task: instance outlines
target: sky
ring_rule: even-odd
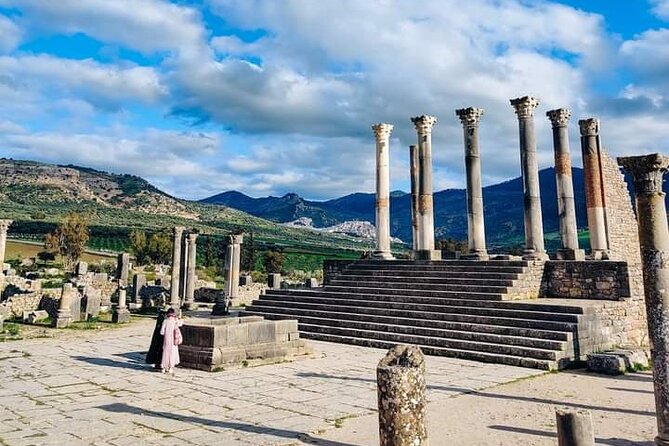
[[[155,0],[0,0],[0,157],[80,165],[107,171],[140,175],[167,192],[180,198],[199,199],[228,190],[237,190],[255,197],[295,192],[309,199],[323,200],[355,192],[375,191],[375,145],[371,125],[383,121],[394,125],[391,141],[391,189],[408,190],[408,146],[417,140],[410,117],[429,113],[439,119],[433,130],[434,189],[464,186],[464,154],[462,128],[454,109],[472,106],[486,109],[480,127],[482,173],[485,185],[520,176],[517,120],[508,99],[530,94],[542,101],[535,115],[540,169],[553,165],[552,135],[545,111],[561,107],[571,108],[570,136],[573,165],[581,166],[577,119],[599,117],[603,144],[614,156],[666,151],[669,144],[669,0],[421,0]]]

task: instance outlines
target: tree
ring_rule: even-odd
[[[265,252],[263,259],[263,265],[267,273],[282,273],[285,263],[285,256],[280,252],[270,250]]]
[[[172,240],[171,236],[168,232],[162,231],[164,232],[153,233],[148,240],[148,248],[149,256],[153,263],[166,264],[170,261],[172,254]]]
[[[147,263],[150,259],[147,247],[147,241],[146,232],[139,230],[133,230],[130,234],[129,238],[130,240],[130,249],[136,259],[137,265],[143,265]]]
[[[84,214],[73,212],[66,215],[64,219],[55,230],[45,236],[45,249],[51,253],[62,255],[65,269],[69,271],[73,270],[74,266],[81,256],[90,237],[88,225],[88,219]]]
[[[248,272],[253,271],[255,266],[255,249],[253,237],[253,233],[248,233],[245,238],[241,246],[241,262],[240,269]]]

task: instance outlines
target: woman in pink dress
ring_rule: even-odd
[[[179,364],[180,361],[178,347],[175,343],[175,332],[184,322],[176,317],[176,311],[171,307],[167,312],[167,317],[162,324],[160,334],[164,336],[163,341],[163,348],[161,365],[163,374],[164,373],[174,374],[174,367]]]

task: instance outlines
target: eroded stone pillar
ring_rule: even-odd
[[[599,150],[599,120],[594,118],[579,120],[584,174],[584,189],[586,197],[587,216],[592,258],[597,259],[608,258],[608,242],[606,232],[606,225],[605,206],[603,194],[603,182]]]
[[[419,230],[418,217],[419,213],[418,209],[419,195],[418,187],[419,177],[419,164],[418,149],[416,145],[412,145],[409,147],[410,159],[410,171],[411,193],[411,206],[412,228],[412,249],[414,252],[418,250],[420,235]]]
[[[181,260],[182,234],[185,228],[181,226],[177,226],[173,228],[173,248],[172,265],[171,278],[170,301],[170,306],[176,309],[179,308],[179,289],[181,270],[180,272]]]
[[[557,259],[562,260],[585,260],[585,252],[579,248],[578,241],[577,226],[571,164],[568,131],[568,126],[571,110],[564,108],[548,111],[546,114],[552,125],[554,149],[555,172],[556,178],[559,221],[561,240],[561,248],[557,253]]]
[[[220,295],[212,311],[212,315],[220,315],[227,314],[231,300],[239,296],[239,292],[241,245],[243,241],[243,235],[230,235],[226,237],[227,246],[226,247],[224,272],[225,282],[224,293]]]
[[[558,441],[558,446],[595,446],[595,440],[591,413],[587,410],[556,410],[556,418]]]
[[[669,231],[665,201],[665,194],[662,190],[664,173],[669,169],[669,157],[658,154],[617,158],[618,162],[633,178],[642,262],[644,289],[651,353],[658,434],[655,441],[657,445],[669,446]]]
[[[384,123],[379,123],[372,126],[375,135],[376,143],[376,249],[373,253],[374,258],[389,260],[394,258],[391,253],[390,236],[390,182],[389,159],[389,141],[390,135],[393,129],[393,125]]]
[[[119,284],[123,286],[127,286],[129,273],[129,264],[130,258],[128,253],[120,253],[117,258],[116,278],[119,282]]]
[[[544,246],[542,213],[541,208],[536,141],[534,126],[534,110],[539,104],[539,99],[529,96],[511,99],[510,103],[514,107],[519,123],[519,131],[521,166],[524,194],[524,225],[526,246],[522,258],[530,260],[544,260],[548,259]]]
[[[427,406],[425,395],[425,359],[419,347],[412,345],[399,345],[389,350],[377,367],[378,407],[380,442],[380,446],[427,446],[426,412]]]
[[[240,270],[241,256],[241,245],[243,242],[243,234],[232,235],[233,247],[234,245],[233,255],[233,259],[231,277],[231,290],[230,299],[239,297]]]
[[[418,214],[419,244],[416,258],[427,260],[437,260],[441,258],[441,251],[435,251],[434,228],[433,198],[432,179],[432,154],[431,139],[432,129],[437,121],[436,117],[426,115],[410,118],[417,131],[419,158],[419,179]]]
[[[4,288],[4,271],[3,267],[5,258],[7,239],[8,227],[12,224],[12,220],[2,219],[0,222],[0,295]]]
[[[62,288],[60,301],[55,320],[53,321],[53,325],[57,328],[67,328],[73,321],[73,317],[71,309],[74,296],[77,290],[72,283],[65,283]]]
[[[114,309],[112,313],[112,322],[117,323],[128,323],[130,320],[130,314],[129,310],[127,306],[127,288],[124,283],[119,280],[118,297],[118,302]]]
[[[187,262],[184,304],[184,309],[192,309],[195,304],[194,294],[195,288],[196,253],[196,240],[199,234],[195,233],[189,233],[187,239]]]
[[[456,110],[456,114],[459,118],[463,126],[464,133],[467,207],[468,223],[468,244],[469,254],[464,257],[476,260],[485,260],[489,258],[486,247],[482,190],[480,152],[478,132],[480,119],[485,110],[478,108],[470,107]]]

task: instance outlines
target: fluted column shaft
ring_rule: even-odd
[[[419,216],[418,220],[419,236],[419,242],[417,257],[425,259],[436,259],[438,256],[434,249],[435,245],[434,236],[433,189],[432,186],[432,148],[431,144],[432,128],[438,121],[434,116],[422,115],[422,116],[411,118],[417,132],[419,156],[419,187],[418,208]]]
[[[172,265],[171,278],[170,301],[170,305],[174,308],[179,308],[179,288],[181,271],[181,258],[182,238],[184,227],[178,226],[173,228],[173,248]]]
[[[542,213],[541,208],[536,141],[534,125],[534,110],[539,104],[539,99],[528,96],[510,100],[516,112],[519,123],[519,133],[521,166],[524,194],[524,210],[525,248],[523,258],[531,260],[544,260],[548,258],[544,246]]]
[[[579,249],[573,184],[568,132],[568,125],[571,114],[570,110],[562,108],[549,111],[546,114],[552,125],[556,182],[557,189],[558,211],[561,241],[561,249],[556,253],[559,260],[584,260],[584,251]]]
[[[663,175],[669,168],[669,158],[658,154],[652,155],[618,158],[618,162],[633,178],[642,262],[645,298],[651,353],[658,434],[655,440],[656,444],[662,446],[669,446],[669,260],[669,231],[665,201],[665,194],[662,190]]]
[[[186,280],[185,287],[184,306],[187,310],[193,308],[195,301],[194,297],[195,285],[196,255],[196,241],[198,234],[194,233],[190,233],[187,238],[187,259]]]
[[[478,260],[488,260],[488,256],[486,247],[481,172],[481,164],[478,132],[480,119],[485,110],[478,108],[471,107],[457,110],[456,114],[462,122],[464,134],[466,178],[466,187],[468,226],[468,243],[469,253],[467,257]]]
[[[383,123],[372,125],[376,141],[376,249],[373,254],[374,258],[387,259],[392,259],[390,243],[390,182],[389,159],[389,141],[390,135],[393,129],[393,125]]]
[[[586,198],[587,216],[592,257],[596,259],[608,258],[608,243],[606,231],[606,223],[605,206],[603,194],[603,181],[601,170],[599,147],[599,119],[590,118],[579,121],[584,172],[584,187]]]
[[[413,251],[418,250],[420,234],[419,231],[418,217],[419,213],[418,209],[419,195],[418,187],[419,177],[419,162],[418,149],[416,145],[411,145],[409,150],[410,154],[410,170],[411,192],[412,241],[412,247]]]

